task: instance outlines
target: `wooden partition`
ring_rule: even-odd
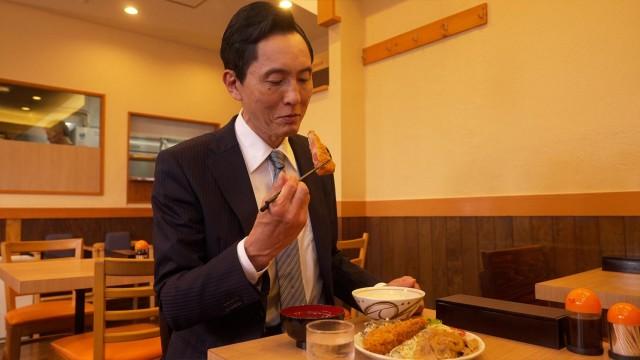
[[[0,140],[0,188],[0,192],[21,193],[52,193],[75,194],[98,194],[102,193],[101,160],[101,148],[50,144],[5,140]]]
[[[558,277],[594,268],[601,266],[601,257],[606,255],[617,256],[640,257],[640,216],[398,216],[394,217],[361,216],[357,217],[343,217],[339,219],[341,239],[357,238],[365,231],[370,234],[366,268],[385,281],[406,274],[416,277],[427,292],[427,305],[433,307],[436,298],[458,293],[480,295],[479,273],[482,269],[481,251],[500,249],[529,244],[542,244],[545,248],[550,275]],[[0,209],[0,240],[8,236],[6,218],[11,218],[13,232],[20,223],[20,240],[42,239],[48,233],[70,232],[85,239],[86,244],[103,241],[106,231],[130,231],[132,238],[152,240],[152,214],[150,208],[113,208],[109,209]]]
[[[19,241],[44,239],[47,234],[58,233],[71,233],[76,237],[82,237],[86,245],[104,241],[104,236],[107,232],[126,231],[130,232],[132,239],[143,239],[152,242],[152,208],[23,208],[0,208],[0,241]]]
[[[550,261],[548,265],[551,277],[558,277],[601,266],[601,257],[605,255],[640,257],[640,217],[605,216],[591,217],[558,216],[442,217],[426,217],[350,217],[341,219],[341,238],[357,237],[364,231],[370,232],[370,240],[366,268],[384,280],[388,280],[406,274],[416,277],[426,290],[428,306],[433,307],[436,298],[458,293],[480,295],[479,274],[482,268],[480,251],[499,249],[529,244],[542,244]]]

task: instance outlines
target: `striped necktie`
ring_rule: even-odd
[[[280,303],[281,309],[291,306],[306,304],[306,302],[301,274],[300,259],[297,238],[292,243],[283,250],[276,258],[276,266],[277,276],[280,292]],[[274,169],[273,179],[274,183],[279,174],[284,168],[285,155],[277,150],[273,150],[269,157]]]

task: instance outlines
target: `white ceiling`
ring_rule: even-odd
[[[33,7],[50,12],[83,20],[186,44],[218,51],[222,34],[231,16],[241,7],[254,0],[95,0],[4,0],[10,2]],[[303,28],[314,45],[315,51],[326,51],[327,29],[317,25],[315,15],[295,4],[292,10],[297,21]],[[139,14],[135,16],[125,14],[122,9],[127,5],[135,5],[139,10]]]

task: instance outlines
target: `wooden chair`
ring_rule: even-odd
[[[7,335],[4,351],[4,359],[15,360],[20,358],[21,337],[30,335],[56,333],[73,332],[75,311],[73,299],[54,300],[44,301],[17,308],[15,300],[16,295],[15,291],[5,285],[7,312],[5,320]],[[57,261],[55,260],[39,260],[43,251],[73,250],[74,258],[81,258],[82,250],[82,238],[75,239],[36,241],[6,242],[2,243],[3,262],[11,262],[12,255],[29,252],[35,253],[34,261]],[[89,325],[92,320],[93,306],[86,304],[85,309],[85,319]]]
[[[511,301],[534,304],[542,303],[535,300],[535,284],[549,279],[549,271],[543,247],[539,245],[532,245],[512,248],[481,252],[484,271],[480,272],[481,296]]]
[[[107,251],[105,248],[105,243],[101,242],[98,242],[93,244],[90,249],[92,253],[92,257],[94,258],[101,257],[105,257],[105,252]],[[150,259],[154,259],[154,249],[153,245],[149,244],[149,248],[148,255]],[[128,249],[133,249],[133,248],[138,240],[132,240],[129,242],[130,246]],[[119,249],[122,250],[124,249]]]
[[[357,257],[351,259],[350,261],[364,269],[365,263],[367,250],[368,246],[369,234],[364,232],[361,238],[354,239],[350,240],[342,240],[337,242],[337,246],[338,250],[343,250],[354,249],[359,250]]]
[[[51,344],[57,354],[63,358],[72,360],[89,359],[101,360],[106,359],[130,360],[135,359],[159,359],[162,355],[161,342],[159,337],[160,331],[157,321],[159,312],[157,307],[151,307],[142,309],[106,311],[106,299],[117,299],[155,296],[153,287],[148,285],[124,288],[106,286],[106,277],[127,276],[152,276],[154,272],[154,260],[148,259],[96,258],[95,263],[94,303],[95,308],[93,332],[58,339]],[[143,321],[127,325],[107,328],[106,321]]]
[[[367,232],[364,232],[361,238],[354,239],[348,240],[341,240],[337,242],[337,247],[339,251],[348,250],[358,250],[358,256],[349,260],[354,264],[362,268],[364,268],[365,264],[368,245],[369,235]],[[352,308],[350,314],[349,313],[351,319],[355,319],[359,314],[356,309]]]

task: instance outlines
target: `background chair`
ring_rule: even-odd
[[[368,245],[369,235],[367,232],[364,232],[361,238],[354,239],[350,240],[342,240],[337,242],[337,247],[340,251],[352,249],[358,250],[358,254],[357,257],[350,259],[351,262],[363,268],[365,267],[365,263]]]
[[[341,240],[337,242],[337,246],[338,250],[342,251],[347,250],[357,250],[357,256],[350,259],[353,264],[357,265],[362,268],[366,267],[365,266],[366,257],[368,245],[369,235],[367,232],[364,232],[361,238],[354,239],[348,240]],[[351,308],[350,316],[352,319],[358,316],[358,312],[355,308]]]
[[[543,303],[535,300],[535,284],[549,279],[549,272],[543,248],[539,244],[512,248],[481,252],[484,271],[480,272],[481,296],[511,301],[526,303]]]
[[[123,250],[131,248],[131,237],[129,232],[108,232],[105,236],[104,247],[107,254],[113,250]]]
[[[74,250],[65,250],[61,251],[46,251],[42,252],[42,259],[64,258],[65,257],[74,257]],[[73,234],[69,233],[53,233],[45,235],[45,240],[53,240],[72,239],[74,238]]]
[[[54,349],[62,358],[75,360],[84,359],[117,359],[121,360],[138,359],[156,359],[162,356],[161,342],[159,337],[160,331],[158,324],[158,307],[151,307],[143,309],[110,311],[106,309],[107,299],[117,299],[155,296],[153,287],[148,285],[123,288],[107,286],[106,281],[107,276],[111,277],[132,276],[154,276],[154,261],[150,259],[128,259],[96,258],[95,263],[94,304],[95,308],[94,319],[94,332],[76,335],[58,339],[51,344]],[[136,323],[117,327],[106,327],[106,321],[141,321]]]
[[[17,308],[15,301],[16,293],[12,289],[5,285],[7,312],[5,319],[7,334],[4,352],[4,359],[16,360],[20,358],[21,337],[36,334],[63,333],[71,333],[74,328],[74,321],[75,309],[73,300],[69,299],[41,302]],[[41,253],[47,251],[72,250],[74,258],[81,258],[82,250],[82,239],[78,239],[12,242],[6,242],[2,243],[3,262],[11,262],[11,255],[29,252],[36,253],[33,261],[40,261]],[[92,321],[93,307],[88,303],[85,307],[85,318],[88,324]]]
[[[131,240],[128,247],[124,248],[114,249],[112,248],[106,251],[106,244],[101,242],[93,244],[90,249],[93,258],[102,257],[112,257],[109,252],[116,250],[130,250],[134,248],[135,244],[138,240]],[[154,248],[152,244],[149,244],[148,254],[148,258],[153,259],[154,257]]]

